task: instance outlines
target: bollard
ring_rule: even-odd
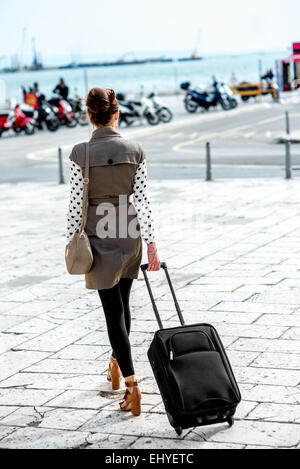
[[[207,142],[206,145],[206,181],[212,181],[212,176],[211,159],[211,153],[210,142]]]
[[[292,179],[292,175],[291,160],[291,142],[290,140],[286,140],[286,148],[285,161],[285,165],[286,179]]]
[[[286,111],[286,133],[289,137],[290,133],[290,124],[289,113],[290,112]]]
[[[62,153],[62,149],[60,148],[58,148],[58,152],[59,168],[59,184],[65,184],[65,181],[63,171],[63,164]]]

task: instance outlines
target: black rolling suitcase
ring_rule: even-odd
[[[169,284],[181,325],[182,326],[164,329],[154,299],[147,274],[148,264],[141,266],[152,303],[155,315],[160,329],[155,334],[152,342],[148,351],[148,357],[162,397],[170,424],[174,427],[178,435],[181,435],[183,429],[199,426],[208,425],[224,422],[228,422],[231,427],[234,422],[234,416],[237,406],[241,400],[240,392],[223,345],[215,328],[209,324],[201,324],[185,325],[183,317],[171,282],[166,263],[160,264],[164,270]]]

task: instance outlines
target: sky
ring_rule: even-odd
[[[122,57],[125,53],[131,53],[127,58],[148,54],[158,55],[162,51],[181,51],[191,54],[197,45],[199,55],[216,54],[231,54],[258,51],[286,51],[293,41],[300,41],[300,0],[252,0],[247,2],[240,0],[179,0],[98,0],[16,0],[12,1],[0,0],[0,67],[9,61],[11,55],[16,54],[23,57],[24,64],[32,61],[31,44],[32,37],[36,37],[36,46],[45,63],[80,61],[84,59],[101,57],[106,59]]]

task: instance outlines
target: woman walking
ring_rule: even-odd
[[[67,234],[68,242],[81,227],[81,215],[84,183],[88,183],[88,212],[85,230],[90,242],[94,261],[91,269],[86,275],[86,288],[97,290],[103,306],[112,351],[107,378],[111,383],[114,390],[120,389],[121,375],[125,378],[126,391],[120,406],[121,410],[131,410],[132,414],[137,415],[141,414],[141,395],[135,374],[129,337],[131,325],[131,318],[129,302],[133,279],[138,278],[142,255],[142,238],[147,244],[149,265],[148,270],[155,271],[160,269],[160,262],[156,248],[150,204],[147,195],[147,170],[146,155],[139,145],[128,141],[119,134],[116,129],[119,117],[118,102],[114,91],[94,87],[89,93],[87,100],[88,117],[95,128],[88,146],[90,163],[89,181],[84,180],[86,143],[77,144],[70,154],[71,165],[70,183],[71,187]],[[133,194],[133,205],[128,198]]]

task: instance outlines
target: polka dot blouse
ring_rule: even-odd
[[[155,241],[153,222],[150,204],[147,194],[147,163],[145,159],[137,166],[134,180],[133,191],[133,203],[137,212],[137,216],[141,231],[141,236],[147,244],[151,243]],[[70,200],[67,221],[67,238],[70,242],[76,231],[81,228],[81,221],[83,194],[83,177],[81,167],[71,160],[70,173]]]

